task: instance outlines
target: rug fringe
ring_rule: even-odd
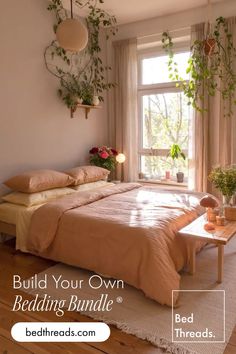
[[[82,314],[94,319],[102,321],[110,325],[113,325],[125,333],[134,335],[140,339],[149,341],[152,344],[160,348],[160,349],[164,349],[166,353],[175,354],[202,354],[200,353],[195,351],[189,350],[183,347],[177,343],[173,343],[164,338],[159,337],[161,336],[155,335],[151,335],[145,332],[143,329],[141,330],[137,328],[132,328],[132,331],[130,328],[128,324],[124,322],[124,323],[121,322],[108,319],[100,314],[81,311],[77,311]]]

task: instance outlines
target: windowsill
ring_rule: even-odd
[[[188,186],[187,182],[179,183],[175,181],[169,180],[150,179],[138,179],[138,182],[143,183],[157,184],[164,185],[180,187],[183,187],[188,188]]]

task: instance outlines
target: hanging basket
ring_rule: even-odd
[[[203,43],[203,46],[204,52],[206,56],[211,56],[214,52],[216,41],[214,38],[210,38],[206,39]]]

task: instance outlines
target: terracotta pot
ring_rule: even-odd
[[[204,51],[205,55],[210,56],[214,53],[215,45],[216,42],[214,38],[209,38],[204,41]]]

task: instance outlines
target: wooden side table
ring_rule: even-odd
[[[236,235],[236,221],[226,221],[226,224],[223,226],[219,226],[215,225],[215,230],[209,232],[204,229],[204,225],[207,221],[206,220],[206,214],[204,214],[182,229],[178,232],[180,236],[190,238],[192,242],[191,252],[190,259],[190,273],[194,274],[196,270],[196,249],[195,245],[196,241],[201,241],[209,243],[214,244],[218,247],[218,278],[217,280],[220,284],[223,280],[223,275],[224,253],[224,247],[229,241],[232,237]]]

